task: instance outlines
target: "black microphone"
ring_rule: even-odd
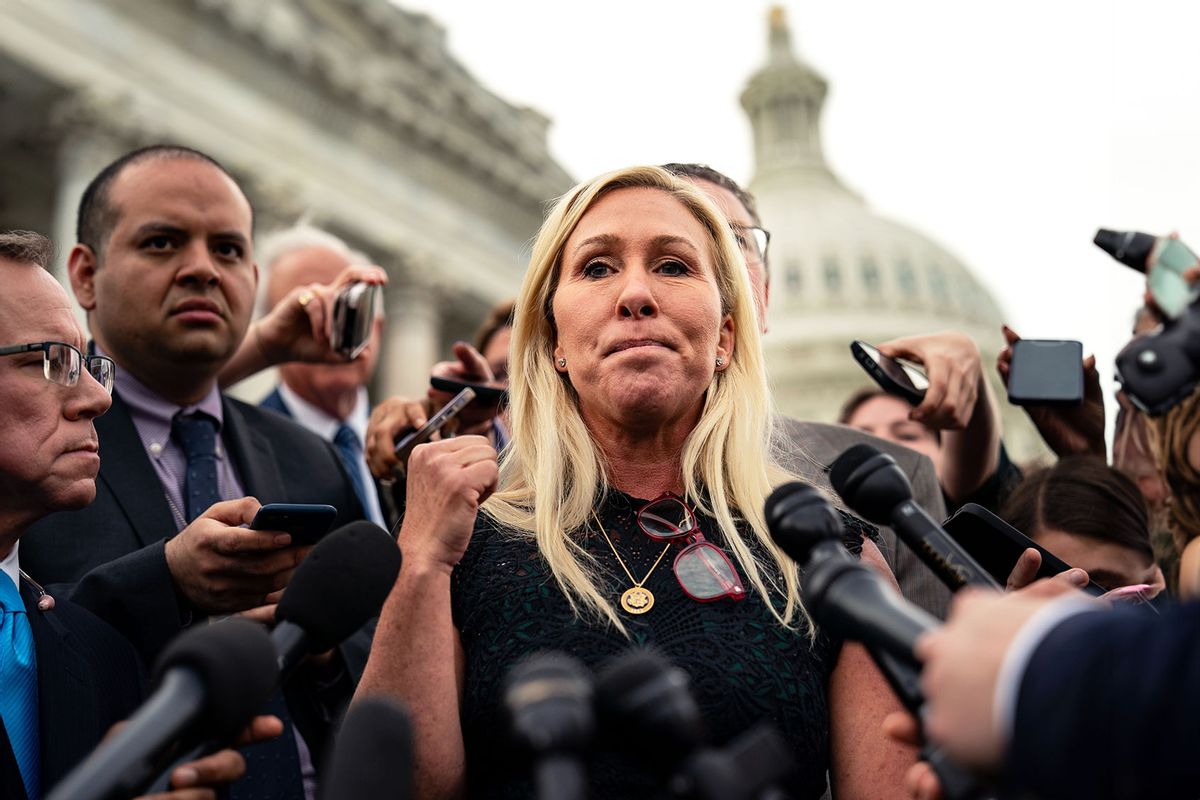
[[[888,525],[945,584],[955,591],[969,584],[999,589],[1003,588],[912,499],[912,487],[907,477],[892,457],[867,444],[860,444],[847,449],[832,464],[829,481],[845,503],[854,511],[875,524]]]
[[[400,568],[401,554],[396,542],[379,525],[358,519],[326,535],[297,567],[276,609],[276,625],[269,636],[277,652],[278,682],[283,685],[307,655],[324,652],[336,646],[376,616],[394,584]],[[212,738],[180,756],[160,775],[150,788],[156,792],[168,792],[171,772],[179,765],[208,755],[228,745],[230,741]]]
[[[502,699],[510,719],[513,738],[532,754],[536,796],[545,800],[583,800],[586,796],[586,779],[582,756],[591,741],[594,730],[591,674],[579,661],[565,653],[544,652],[534,654],[515,665],[506,676]]]
[[[371,798],[386,798],[390,800],[409,800],[417,796],[413,776],[412,730],[408,716],[399,705],[382,697],[371,697],[351,705],[335,738],[331,755],[318,788],[319,800],[365,800]]]
[[[324,537],[297,568],[276,609],[276,625],[271,635],[278,652],[278,664],[282,681],[309,654],[324,652],[336,646],[377,615],[395,583],[401,565],[401,553],[395,541],[380,526],[365,520],[358,520],[342,527]]]
[[[923,720],[925,701],[919,686],[920,662],[914,654],[917,637],[940,626],[936,618],[902,598],[894,587],[872,569],[851,556],[842,545],[842,521],[837,511],[814,487],[797,481],[777,487],[764,503],[764,515],[773,540],[803,569],[802,594],[806,609],[820,625],[847,639],[862,642],[903,704],[919,720]],[[983,793],[973,776],[947,758],[938,747],[926,747],[920,756],[932,765],[947,800],[965,800],[978,797]]]
[[[638,649],[615,658],[602,669],[596,680],[596,706],[602,725],[616,743],[628,745],[628,730],[638,730],[638,742],[654,742],[654,748],[637,747],[630,753],[667,779],[672,796],[689,800],[753,800],[768,795],[776,783],[790,775],[795,765],[789,747],[780,734],[768,725],[755,725],[719,749],[703,746],[704,736],[700,710],[689,690],[687,674],[653,649]]]
[[[156,688],[120,731],[105,741],[55,787],[45,800],[122,800],[140,793],[183,744],[206,738],[232,739],[265,703],[276,681],[275,650],[264,627],[241,619],[229,619],[192,629],[172,641],[163,652],[156,667]]]
[[[935,618],[903,600],[897,591],[872,569],[851,556],[842,545],[842,521],[836,510],[814,487],[794,481],[779,487],[766,500],[764,510],[767,525],[773,539],[804,571],[802,593],[806,608],[823,625],[843,636],[879,648],[919,670],[920,664],[913,653],[917,636],[938,626]]]

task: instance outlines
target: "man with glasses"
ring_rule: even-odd
[[[48,239],[30,232],[0,232],[0,387],[0,778],[0,798],[39,798],[97,746],[110,727],[137,707],[142,695],[143,666],[132,645],[107,623],[62,597],[52,597],[21,568],[20,540],[31,524],[52,512],[85,508],[94,498],[99,467],[98,440],[93,421],[110,407],[115,365],[107,357],[83,354],[84,339],[64,290],[48,272],[52,250]],[[242,760],[235,752],[225,751],[188,766],[194,773],[191,785],[228,782],[241,774]]]
[[[247,529],[261,503],[324,503],[338,508],[337,526],[362,517],[362,510],[334,449],[326,442],[287,419],[221,395],[217,374],[247,346],[267,350],[272,343],[256,337],[246,345],[258,274],[252,254],[253,211],[246,195],[223,167],[205,154],[178,146],[156,146],[128,153],[103,170],[86,189],[79,208],[78,239],[67,260],[73,291],[87,315],[96,354],[112,358],[118,367],[112,409],[96,426],[105,456],[100,468],[96,500],[88,508],[45,518],[29,531],[24,557],[49,582],[74,583],[71,596],[124,633],[148,662],[182,629],[210,616],[243,613],[270,624],[281,591],[310,548],[292,545],[288,532]],[[350,694],[357,665],[365,662],[365,641],[342,647],[313,681],[288,683],[286,708],[279,697],[270,708],[290,725],[281,739],[250,751],[247,778],[233,787],[233,797],[292,798],[311,793],[330,718]]]

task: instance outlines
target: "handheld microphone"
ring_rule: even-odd
[[[591,675],[577,659],[563,653],[544,652],[534,654],[514,666],[506,677],[502,700],[510,718],[513,738],[533,755],[536,796],[545,800],[583,800],[586,796],[586,781],[582,754],[591,741],[594,730]]]
[[[900,539],[954,592],[969,584],[999,589],[1003,588],[912,499],[912,487],[907,477],[892,457],[867,444],[858,444],[846,450],[833,463],[830,474],[831,485],[846,504],[854,511],[875,524],[890,525]]]
[[[934,617],[903,599],[896,590],[872,569],[852,557],[842,545],[842,521],[833,506],[813,487],[796,481],[778,487],[765,501],[764,514],[772,538],[803,570],[802,594],[806,607],[819,624],[847,639],[862,642],[902,703],[919,720],[923,719],[925,702],[919,686],[920,662],[914,654],[917,637],[940,626]],[[981,796],[979,785],[972,775],[948,759],[938,747],[926,747],[920,756],[932,765],[947,800],[965,800]]]
[[[277,649],[279,671],[283,682],[305,656],[326,651],[336,646],[377,615],[395,583],[401,565],[401,553],[395,541],[380,526],[365,520],[358,520],[340,528],[323,538],[297,568],[276,609],[277,623],[271,635]]]
[[[400,568],[401,554],[396,542],[382,528],[366,520],[356,520],[323,537],[295,571],[276,609],[277,624],[269,636],[275,648],[279,684],[284,684],[305,657],[331,649],[350,636],[377,614],[394,584]],[[154,782],[152,789],[157,792],[169,791],[170,774],[177,765],[203,757],[228,745],[228,741],[212,738],[179,757]]]
[[[774,784],[790,775],[795,765],[789,747],[780,734],[768,725],[757,725],[739,735],[721,749],[704,747],[700,710],[689,691],[687,674],[654,650],[635,650],[613,659],[599,674],[596,684],[597,710],[604,726],[613,732],[640,731],[640,739],[656,743],[651,752],[636,751],[648,766],[666,775],[672,796],[689,800],[754,800],[769,794]]]
[[[370,697],[353,705],[347,713],[334,741],[332,752],[318,789],[319,800],[363,800],[367,798],[388,798],[392,800],[410,800],[417,796],[413,776],[412,730],[408,716],[398,704],[381,697]]]
[[[189,630],[174,640],[161,654],[156,670],[156,689],[115,736],[103,743],[57,785],[46,800],[114,800],[138,795],[183,743],[205,738],[232,739],[265,703],[276,681],[275,650],[267,633],[261,626],[245,620],[229,619]]]

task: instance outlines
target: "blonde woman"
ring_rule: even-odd
[[[762,517],[763,499],[786,476],[769,455],[771,406],[746,268],[724,216],[693,185],[655,167],[617,171],[582,184],[560,200],[541,228],[517,304],[510,352],[512,436],[502,467],[483,437],[463,437],[421,446],[409,460],[407,515],[400,535],[405,567],[383,611],[359,694],[385,693],[405,701],[414,720],[418,785],[422,797],[530,797],[520,762],[507,751],[499,697],[502,678],[517,660],[536,649],[565,649],[593,667],[634,645],[652,643],[689,673],[712,741],[721,743],[760,719],[772,721],[790,741],[801,770],[788,788],[795,798],[821,796],[828,771],[836,797],[899,797],[912,753],[884,739],[879,723],[897,704],[861,647],[834,642],[812,629],[799,603],[797,569],[772,545]],[[592,797],[655,797],[663,787],[616,751],[600,750],[589,764]],[[883,561],[860,527],[847,539],[876,565]],[[660,744],[628,731],[627,743],[652,750]]]

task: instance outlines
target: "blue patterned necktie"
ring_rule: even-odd
[[[356,433],[347,424],[341,424],[336,432],[333,442],[338,453],[346,469],[354,491],[359,501],[364,513],[369,519],[372,515],[368,503],[366,488],[363,481],[360,465],[363,457],[362,450],[362,445]]]
[[[216,445],[216,420],[208,414],[197,412],[189,415],[177,414],[172,421],[172,435],[176,438],[183,450],[186,458],[186,473],[183,490],[187,522],[191,522],[213,504],[222,499],[219,492]]]
[[[6,574],[0,574],[0,717],[19,768],[29,800],[38,800],[40,796],[40,775],[38,697],[36,657],[31,627],[18,588]]]

